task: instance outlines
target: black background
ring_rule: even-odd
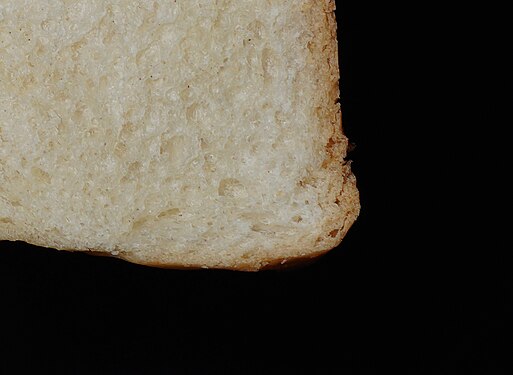
[[[504,374],[511,351],[512,282],[510,274],[504,271],[503,244],[495,240],[480,241],[475,234],[483,230],[485,219],[471,213],[465,192],[455,182],[471,173],[465,166],[453,167],[459,156],[450,125],[459,115],[443,111],[458,104],[448,94],[462,78],[461,69],[447,56],[462,45],[455,36],[443,41],[434,37],[432,30],[452,21],[451,15],[440,17],[440,8],[408,9],[398,5],[338,1],[338,10],[343,118],[344,131],[356,148],[349,155],[361,195],[362,213],[340,246],[308,267],[282,272],[241,273],[229,271],[184,271],[153,269],[113,259],[54,251],[19,243],[0,243],[0,373],[24,373],[30,369],[42,373],[91,374],[140,374],[283,373],[336,374],[381,373],[385,369],[413,374]],[[483,181],[479,169],[472,167],[474,182]]]

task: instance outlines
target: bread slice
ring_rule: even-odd
[[[337,246],[359,214],[359,196],[349,163],[345,161],[348,141],[342,132],[339,99],[339,77],[334,0],[187,0],[165,1],[86,0],[25,2],[12,0],[0,4],[0,240],[21,241],[57,249],[98,253],[152,266],[257,270],[317,256]]]

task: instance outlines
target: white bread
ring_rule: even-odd
[[[337,246],[359,214],[359,198],[354,177],[345,159],[348,141],[342,132],[338,82],[339,73],[333,0],[212,0],[142,1],[114,0],[35,1],[1,0],[0,5],[0,240],[19,240],[40,246],[114,256],[137,263],[170,268],[191,267],[257,270],[317,256]]]

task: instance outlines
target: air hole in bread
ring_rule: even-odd
[[[138,161],[137,161],[129,164],[128,169],[128,173],[130,174],[134,174],[138,172],[141,168],[142,164]]]
[[[292,221],[296,223],[300,223],[303,219],[300,215],[297,215],[293,217],[292,220]]]
[[[32,173],[32,175],[36,180],[45,184],[49,184],[51,181],[50,175],[46,172],[44,171],[40,168],[36,167],[32,167],[31,171]]]
[[[139,231],[144,228],[146,224],[150,221],[152,221],[152,219],[148,217],[142,217],[133,222],[131,229],[133,231]]]
[[[180,209],[176,208],[173,208],[163,211],[157,215],[157,218],[160,219],[176,216],[180,214]]]
[[[118,142],[115,147],[114,152],[115,155],[121,159],[125,156],[127,149],[127,148],[126,144],[122,142]]]
[[[218,195],[233,198],[243,198],[248,196],[247,192],[245,187],[239,180],[232,178],[228,178],[220,181],[218,191]]]
[[[135,130],[135,126],[130,122],[127,122],[122,125],[120,133],[120,138],[123,139],[127,139],[133,134]]]

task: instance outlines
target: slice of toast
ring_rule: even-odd
[[[151,1],[95,0],[22,2],[5,0],[0,7],[0,240],[23,241],[40,246],[112,256],[146,265],[175,268],[192,267],[257,270],[315,257],[337,246],[359,214],[359,198],[354,177],[345,159],[348,142],[342,132],[339,99],[339,73],[333,0],[203,0]]]

